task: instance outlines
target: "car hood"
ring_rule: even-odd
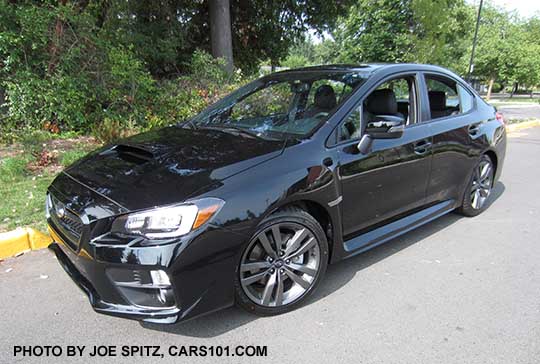
[[[217,184],[224,179],[276,156],[283,151],[284,141],[271,141],[240,133],[207,129],[186,129],[178,127],[168,127],[127,138],[116,144],[108,146],[90,154],[65,170],[64,173],[95,192],[115,202],[130,211],[180,202],[193,195],[199,190],[212,184]]]

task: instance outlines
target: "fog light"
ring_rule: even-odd
[[[160,289],[159,292],[158,299],[162,304],[166,304],[168,301],[168,290],[166,289]]]
[[[150,271],[150,274],[154,285],[161,286],[170,286],[170,280],[166,273],[165,272],[161,270],[156,270],[158,271]]]

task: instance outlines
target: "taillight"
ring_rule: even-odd
[[[496,114],[495,115],[497,120],[504,124],[506,124],[504,118],[503,114],[500,112],[496,112]]]

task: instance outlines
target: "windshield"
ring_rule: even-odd
[[[289,135],[300,137],[308,135],[318,126],[329,118],[352,92],[365,81],[366,76],[358,72],[350,71],[304,71],[279,73],[256,80],[239,89],[212,105],[183,125],[199,128],[218,128],[226,131],[247,133],[266,139],[284,139]]]

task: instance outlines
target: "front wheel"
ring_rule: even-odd
[[[473,172],[472,176],[463,198],[462,205],[459,210],[459,212],[466,216],[472,217],[477,215],[484,211],[487,207],[487,202],[491,194],[494,176],[494,167],[493,162],[489,156],[483,155]]]
[[[242,255],[235,280],[236,300],[239,305],[249,311],[261,315],[275,315],[290,311],[301,305],[315,289],[326,272],[328,257],[328,245],[326,237],[321,227],[315,219],[305,211],[293,207],[273,214],[263,221],[260,227],[247,245]]]

